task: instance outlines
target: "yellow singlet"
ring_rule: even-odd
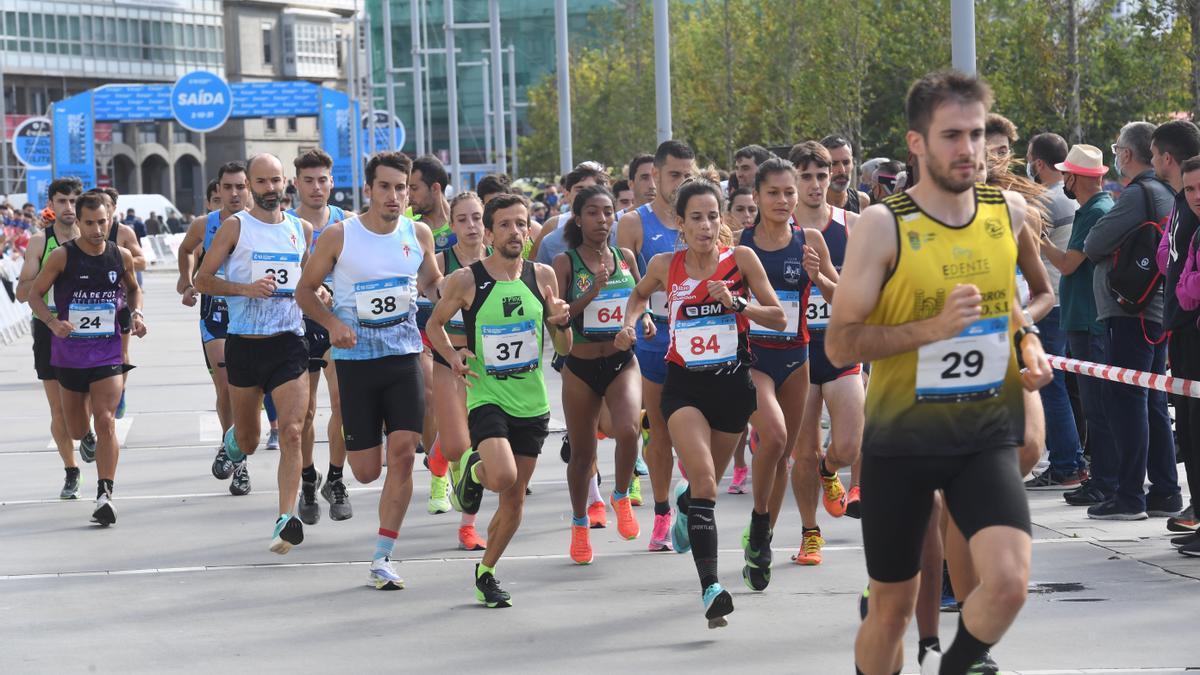
[[[999,189],[979,184],[975,187],[976,215],[963,227],[950,227],[924,213],[906,192],[883,200],[896,218],[898,250],[895,269],[884,285],[878,303],[865,322],[872,325],[897,325],[933,317],[943,309],[946,296],[959,284],[974,284],[983,297],[981,318],[958,336],[873,362],[865,407],[864,454],[882,456],[958,455],[1021,445],[1024,429],[1022,390],[1012,337],[1016,329],[1010,318],[1011,303],[1016,291],[1015,274],[1017,251],[1006,200]]]

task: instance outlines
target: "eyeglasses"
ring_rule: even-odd
[[[1110,146],[1113,154],[1116,155],[1120,150],[1126,147],[1115,143]]]

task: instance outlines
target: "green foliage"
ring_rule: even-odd
[[[746,144],[785,145],[835,132],[852,139],[858,156],[906,156],[903,102],[909,83],[929,71],[950,66],[949,2],[922,0],[681,0],[671,3],[673,129],[676,136],[692,143],[702,162],[729,167],[734,150]],[[1078,0],[1082,127],[1085,140],[1105,148],[1125,122],[1141,119],[1162,121],[1172,114],[1200,107],[1193,99],[1192,64],[1194,58],[1188,10],[1194,0],[1134,0],[1131,11],[1117,13],[1118,0]],[[572,56],[571,71],[574,156],[620,167],[638,152],[652,151],[655,145],[652,3],[626,2],[623,8],[603,11],[592,17],[600,48],[577,50]],[[977,67],[996,93],[995,110],[1015,121],[1024,139],[1043,130],[1069,136],[1069,86],[1066,38],[1068,0],[980,0],[976,3]],[[529,90],[531,134],[520,140],[521,164],[530,173],[548,176],[558,173],[558,123],[556,83],[552,75]]]

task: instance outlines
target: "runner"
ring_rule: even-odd
[[[758,219],[758,207],[754,199],[753,183],[749,185],[736,188],[731,193],[727,205],[726,224],[730,227],[731,241],[740,242],[743,231],[754,226]],[[728,494],[745,494],[745,481],[749,477],[750,469],[746,462],[746,448],[750,437],[750,433],[743,433],[735,447],[733,459],[734,467],[730,483],[727,489]]]
[[[729,180],[729,192],[731,193],[739,188],[754,188],[758,167],[775,155],[768,150],[758,144],[753,144],[741,148],[736,151],[734,157],[734,171]]]
[[[570,216],[569,212],[549,219],[543,226],[540,234],[534,243],[531,258],[542,264],[551,265],[556,257],[568,249],[560,224],[565,223]],[[608,187],[610,183],[609,176],[597,162],[582,162],[563,178],[563,184],[566,191],[564,198],[566,206],[572,204],[579,192],[585,188],[597,185]]]
[[[468,424],[472,448],[464,455],[454,476],[455,496],[466,513],[478,513],[484,488],[499,493],[499,503],[488,529],[488,547],[475,571],[476,598],[490,608],[511,607],[511,595],[500,587],[494,570],[521,522],[526,487],[548,432],[549,404],[542,368],[543,329],[548,327],[557,354],[570,352],[569,306],[557,297],[556,280],[551,268],[522,259],[521,253],[528,238],[528,202],[523,195],[501,195],[489,202],[483,213],[483,225],[492,236],[494,250],[488,257],[452,274],[444,285],[443,294],[429,323],[429,336],[439,354],[460,377],[472,377],[467,392]],[[455,350],[444,327],[461,310],[468,346]]]
[[[434,238],[435,252],[440,253],[456,244],[456,238],[450,223],[449,205],[444,192],[450,181],[450,177],[441,161],[433,155],[424,155],[412,161],[412,168],[408,178],[408,199],[416,219],[429,227]],[[433,350],[426,333],[426,326],[434,306],[432,298],[420,293],[417,297],[417,323],[424,347],[420,361],[426,401],[433,397]],[[429,463],[431,476],[430,491],[427,509],[431,515],[449,512],[452,506],[449,497],[450,488],[445,466],[436,460]],[[416,452],[423,453],[433,446],[438,435],[438,427],[433,406],[426,406],[422,428],[422,438]]]
[[[200,294],[193,284],[194,271],[203,259],[222,223],[243,209],[250,199],[245,166],[239,162],[231,162],[220,166],[216,180],[217,190],[209,198],[210,212],[193,220],[179,247],[178,257],[179,275],[177,289],[185,306],[195,306],[199,297],[200,315],[199,326],[204,358],[216,391],[216,409],[222,432],[222,440],[233,423],[225,355],[225,347],[229,315],[228,303],[224,297]],[[219,480],[232,479],[229,486],[231,494],[242,497],[250,492],[251,486],[247,462],[235,463],[228,457],[223,440],[217,451],[210,471]],[[217,275],[223,278],[223,270],[218,268]]]
[[[650,551],[670,551],[670,533],[672,512],[669,502],[673,464],[671,436],[662,412],[662,390],[666,377],[666,359],[669,346],[666,293],[658,290],[651,298],[647,310],[652,317],[654,330],[644,330],[638,333],[635,351],[642,377],[643,407],[649,422],[649,439],[643,449],[650,476],[654,501],[655,518],[648,547]],[[651,172],[655,188],[655,199],[649,204],[644,204],[624,216],[618,224],[618,247],[637,253],[639,269],[645,276],[647,261],[657,254],[672,252],[682,245],[682,238],[675,224],[674,207],[677,191],[685,179],[696,174],[695,153],[687,144],[676,140],[668,140],[659,145],[656,151]]]
[[[428,227],[405,217],[411,161],[399,151],[376,154],[366,165],[364,193],[373,205],[369,212],[326,227],[297,286],[297,301],[305,312],[328,331],[341,387],[345,440],[351,469],[359,483],[369,484],[380,477],[384,465],[380,430],[387,434],[387,473],[380,498],[378,536],[368,580],[379,590],[401,590],[405,585],[392,566],[391,555],[412,495],[412,472],[425,409],[424,388],[419,361],[422,346],[415,320],[415,290],[432,288],[441,278],[434,259],[434,241]],[[334,293],[332,312],[322,297],[325,279],[332,274]]]
[[[52,181],[48,189],[48,199],[55,219],[42,231],[31,237],[27,247],[15,292],[17,302],[29,302],[31,289],[37,276],[54,250],[79,236],[76,214],[76,201],[82,191],[82,185],[78,178],[66,177]],[[75,445],[68,431],[64,417],[60,387],[55,369],[51,364],[52,334],[46,323],[34,315],[31,324],[35,371],[41,383],[51,414],[51,434],[64,466],[65,478],[60,494],[60,499],[78,499],[81,472],[75,459]],[[90,429],[79,442],[79,456],[89,464],[95,460],[97,438]],[[42,301],[48,305],[51,314],[58,314],[52,294],[46,294]]]
[[[642,153],[635,156],[630,162],[628,168],[629,181],[634,194],[634,203],[632,208],[636,208],[654,201],[657,189],[653,175],[654,155]]]
[[[618,213],[623,213],[636,206],[636,199],[634,191],[630,184],[629,180],[623,178],[616,181],[613,185],[613,191],[615,202],[615,207]],[[614,226],[613,233],[615,238],[616,229]]]
[[[305,330],[309,353],[309,403],[302,434],[301,448],[303,468],[300,501],[296,511],[305,525],[315,525],[320,519],[320,507],[317,501],[318,489],[329,504],[330,519],[339,521],[351,518],[353,511],[343,479],[346,449],[343,431],[338,379],[332,357],[329,333],[321,324],[305,316]],[[299,207],[286,213],[313,224],[311,255],[321,234],[329,226],[345,220],[347,216],[341,208],[328,203],[333,184],[332,172],[333,159],[320,148],[313,148],[294,159]],[[327,427],[329,465],[324,484],[314,464],[315,430],[313,424],[316,413],[318,389],[322,370],[325,374],[330,406],[330,417]],[[326,277],[323,283],[327,294],[332,294],[332,277]],[[323,223],[319,230],[315,223]]]
[[[744,246],[730,247],[717,245],[723,209],[720,186],[704,180],[693,180],[678,188],[674,222],[686,245],[685,250],[655,255],[630,298],[622,328],[614,345],[627,350],[635,345],[636,326],[653,291],[670,288],[670,345],[666,379],[660,405],[690,481],[681,481],[674,492],[679,513],[671,534],[676,553],[691,551],[700,579],[703,603],[709,629],[728,625],[725,616],[733,611],[732,597],[717,581],[716,479],[723,475],[738,439],[755,409],[755,387],[748,368],[753,358],[747,340],[751,320],[768,330],[784,331],[788,320],[754,251]],[[752,294],[757,304],[748,304],[746,297]]]
[[[141,338],[146,332],[141,309],[141,292],[135,277],[132,254],[109,241],[111,201],[104,193],[82,195],[75,204],[79,236],[51,252],[33,284],[29,301],[33,313],[52,331],[50,364],[56,368],[64,421],[71,438],[82,439],[94,419],[97,438],[96,455],[98,486],[92,521],[106,528],[117,520],[112,501],[119,446],[115,423],[115,412],[121,396],[122,374],[132,366],[123,365],[118,314],[122,307],[131,306],[131,332]],[[44,297],[53,289],[55,312],[51,311]]]
[[[605,186],[597,185],[576,191],[570,217],[561,228],[568,250],[553,260],[559,287],[564,289],[572,318],[572,345],[562,375],[562,398],[571,451],[567,472],[572,511],[570,556],[576,564],[591,564],[593,557],[589,534],[590,483],[594,480],[597,438],[602,405],[609,411],[605,434],[616,441],[615,485],[610,500],[617,517],[618,535],[629,541],[641,534],[629,497],[640,436],[641,388],[636,359],[630,351],[617,349],[612,341],[622,324],[624,310],[632,289],[640,279],[633,252],[608,245],[614,210],[613,196]],[[641,323],[648,324],[651,320],[643,315]]]
[[[436,463],[442,463],[437,467],[444,476],[447,461],[458,462],[470,446],[466,405],[467,397],[466,384],[435,350],[433,354],[433,405],[439,424],[439,436],[427,460],[432,472]],[[491,254],[491,248],[484,245],[483,204],[475,193],[468,191],[457,194],[450,204],[451,223],[457,243],[436,256],[439,268],[446,277],[458,270],[467,267]],[[458,533],[459,549],[473,551],[486,549],[486,541],[479,536],[475,526],[478,514],[462,511]],[[445,326],[454,349],[466,348],[467,340],[462,317],[460,312],[454,315]]]
[[[282,555],[303,541],[302,522],[291,514],[297,502],[301,470],[300,439],[308,403],[308,383],[304,377],[309,359],[301,314],[293,296],[311,239],[311,225],[279,210],[285,183],[281,161],[265,152],[250,159],[246,166],[254,206],[223,221],[204,257],[195,280],[200,292],[228,298],[229,325],[225,351],[233,424],[224,435],[224,451],[235,466],[256,450],[260,436],[260,410],[264,393],[271,393],[279,413],[281,437],[278,474],[279,506],[270,550]]]
[[[771,580],[772,533],[786,490],[788,460],[803,421],[809,381],[807,312],[800,312],[811,305],[810,288],[816,296],[832,297],[838,277],[819,229],[802,229],[811,218],[808,211],[824,209],[830,162],[828,152],[818,143],[810,141],[796,145],[790,153],[793,162],[772,157],[760,165],[755,181],[755,199],[760,208],[760,225],[742,232],[741,245],[755,252],[788,320],[784,329],[772,329],[752,322],[749,329],[751,353],[754,357],[750,373],[757,395],[757,408],[750,418],[757,440],[752,466],[752,489],[754,504],[749,524],[742,536],[745,564],[742,577],[751,590],[764,591]],[[788,222],[795,217],[796,227]]]
[[[858,215],[871,201],[869,196],[855,188],[852,183],[852,175],[854,166],[852,146],[848,140],[840,136],[833,134],[822,138],[820,142],[829,152],[831,159],[831,177],[829,187],[826,193],[826,199],[829,205]]]
[[[821,500],[827,513],[836,518],[845,515],[849,497],[837,474],[838,468],[853,465],[858,456],[862,438],[864,393],[860,363],[839,369],[830,364],[825,352],[824,332],[829,320],[832,298],[816,287],[807,302],[806,315],[810,336],[808,381],[810,385],[806,397],[796,444],[792,446],[795,460],[791,475],[791,483],[802,521],[802,540],[799,552],[791,559],[799,565],[816,565],[822,562],[821,549],[825,543],[816,520],[816,504]],[[795,215],[795,225],[821,232],[833,266],[840,273],[849,231],[858,215],[829,203],[827,196],[838,193],[834,183],[837,173],[848,185],[850,164],[848,145],[839,146],[840,162],[828,148],[832,141],[828,138],[810,147],[813,155],[828,157],[831,174],[810,173],[807,182],[804,170],[800,169],[800,200]],[[821,455],[821,422],[823,406],[828,406],[832,441],[826,454]],[[858,196],[850,201],[844,188],[840,194],[847,203],[857,204]],[[816,145],[826,149],[826,154],[816,150]]]
[[[863,213],[850,244],[827,335],[826,351],[834,366],[869,360],[875,365],[867,397],[864,439],[862,522],[870,586],[870,610],[856,641],[856,671],[873,675],[898,672],[903,664],[902,638],[917,597],[922,545],[935,490],[944,490],[947,508],[970,542],[981,582],[964,604],[956,637],[944,655],[928,652],[921,672],[963,674],[1007,630],[1025,600],[1031,549],[1029,511],[1016,463],[1023,430],[1022,385],[1033,391],[1053,377],[1034,330],[1025,322],[1016,303],[1017,239],[1027,212],[1021,196],[976,184],[976,165],[984,154],[984,121],[992,93],[982,81],[950,70],[927,75],[912,86],[907,98],[908,145],[925,180]]]

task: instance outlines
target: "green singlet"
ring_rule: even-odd
[[[580,343],[611,341],[621,329],[627,302],[636,283],[626,260],[618,248],[610,246],[615,268],[605,286],[580,314],[572,319],[573,340]],[[566,292],[567,301],[571,302],[590,291],[596,275],[582,261],[577,249],[571,249],[566,252],[571,263],[571,274]]]
[[[550,407],[542,369],[541,354],[543,342],[544,300],[538,289],[534,263],[524,261],[520,278],[510,281],[495,280],[488,272],[481,260],[469,266],[474,275],[475,293],[473,304],[463,314],[469,349],[476,356],[468,360],[468,365],[478,376],[467,390],[467,409],[471,410],[487,404],[495,404],[512,417],[530,418],[548,414]]]
[[[452,245],[443,252],[445,263],[445,269],[444,276],[448,277],[455,271],[463,267]],[[466,334],[463,322],[463,313],[460,309],[444,327],[448,335],[457,336],[465,336]],[[491,255],[492,251],[492,247],[485,247],[485,256]]]

